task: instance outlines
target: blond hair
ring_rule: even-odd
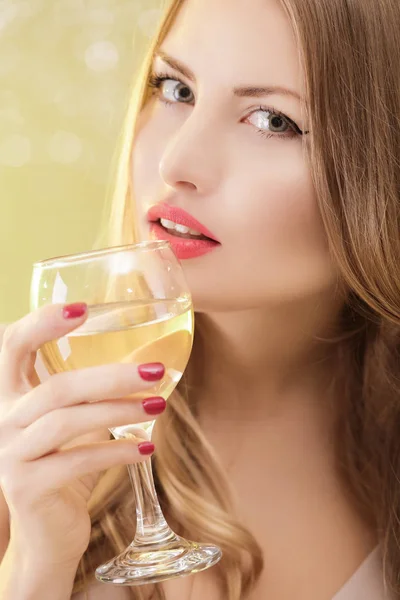
[[[338,463],[355,502],[377,532],[383,549],[385,580],[400,599],[400,269],[400,45],[398,39],[400,28],[400,3],[394,0],[281,0],[293,27],[303,64],[311,134],[309,163],[330,248],[344,282],[350,291],[341,315],[343,334],[336,343],[342,390],[337,439]],[[254,537],[244,529],[235,515],[230,487],[217,457],[200,429],[196,419],[196,407],[189,402],[192,362],[156,429],[158,452],[154,460],[155,476],[163,508],[178,532],[196,540],[214,542],[223,549],[224,557],[216,568],[224,599],[237,600],[247,597],[263,569],[262,551]],[[74,590],[78,591],[97,566],[125,548],[133,538],[135,529],[133,501],[125,466],[103,475],[90,501],[93,528],[89,547],[82,559]],[[132,138],[138,115],[148,99],[152,55],[165,37],[183,0],[172,0],[150,49],[140,78],[133,92],[125,126],[112,205],[108,245],[130,243],[136,239],[133,197],[129,181]],[[163,598],[162,585],[132,589],[132,599]],[[195,344],[201,344],[201,321],[198,317]]]

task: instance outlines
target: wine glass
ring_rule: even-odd
[[[194,318],[191,298],[181,267],[168,242],[154,241],[55,258],[34,264],[31,286],[31,310],[46,304],[84,302],[88,305],[88,317],[84,324],[63,338],[46,344],[40,350],[43,361],[50,374],[109,363],[136,363],[161,362],[166,366],[165,377],[145,394],[132,394],[142,400],[154,396],[169,397],[181,378],[189,358],[193,340]],[[156,582],[201,571],[215,565],[223,555],[217,546],[189,541],[175,534],[168,525],[161,510],[154,485],[150,458],[144,462],[127,466],[136,501],[137,528],[134,540],[122,553],[96,569],[96,578],[101,582],[130,586]],[[139,442],[150,440],[155,420],[146,423],[109,428],[115,439],[132,438]]]

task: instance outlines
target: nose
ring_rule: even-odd
[[[215,191],[219,184],[221,177],[222,154],[217,143],[218,134],[210,119],[198,119],[195,108],[169,140],[159,164],[159,172],[162,179],[167,185],[179,191],[185,191],[195,192],[200,195],[206,195]]]

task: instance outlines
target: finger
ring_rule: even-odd
[[[141,446],[129,440],[114,440],[95,444],[84,445],[61,451],[39,459],[35,463],[40,471],[40,481],[46,483],[46,491],[57,490],[76,478],[81,478],[95,472],[103,471],[122,464],[133,464],[145,461],[152,453],[152,447],[148,444]],[[140,447],[142,447],[146,454],[141,454]]]
[[[120,400],[120,401],[83,404],[77,406],[59,409],[46,414],[20,433],[16,442],[18,446],[17,452],[20,459],[27,461],[35,460],[58,449],[71,440],[86,433],[106,428],[148,422],[155,419],[156,415],[149,416],[145,409],[143,404],[129,400]],[[162,404],[159,415],[165,408],[165,401],[161,399],[153,399]]]
[[[57,409],[82,403],[118,399],[135,394],[143,393],[155,386],[155,381],[147,381],[143,379],[143,374],[151,368],[155,373],[158,368],[158,378],[162,379],[165,368],[161,365],[135,365],[118,363],[62,373],[54,375],[41,385],[33,389],[15,402],[10,411],[8,417],[8,422],[20,427],[27,427],[47,413]]]
[[[39,348],[46,343],[64,336],[74,330],[84,322],[87,316],[87,308],[85,304],[66,306],[59,304],[45,306],[38,310],[28,314],[20,320],[7,327],[4,334],[0,357],[0,380],[3,393],[16,392],[29,378],[28,368],[32,363],[32,353],[36,353]],[[76,313],[82,315],[75,318]]]

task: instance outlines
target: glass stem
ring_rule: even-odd
[[[140,463],[128,465],[128,471],[136,503],[136,509],[137,523],[136,534],[131,546],[147,546],[151,545],[164,546],[170,542],[178,540],[178,536],[170,529],[162,512],[155,487],[154,482],[151,457]],[[130,438],[134,440],[138,443],[151,440],[155,420],[137,425],[132,425],[117,427],[110,429],[111,432],[116,439]]]
[[[175,539],[175,535],[168,525],[162,512],[156,492],[152,470],[151,457],[142,463],[128,465],[128,469],[136,501],[137,528],[135,537],[132,544],[137,545],[163,545]]]
[[[174,532],[170,529],[162,512],[157,495],[154,482],[151,457],[140,463],[128,465],[128,470],[136,503],[136,508],[137,524],[135,538],[130,546],[145,546],[153,545],[163,546],[177,538]],[[138,442],[146,440],[151,441],[155,421],[139,424],[139,432],[136,427],[131,428],[131,432]],[[119,433],[114,430],[114,435]]]

